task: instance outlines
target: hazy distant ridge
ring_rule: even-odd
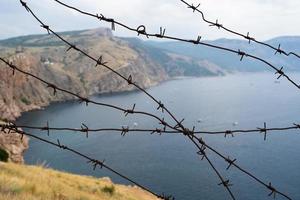
[[[162,48],[176,53],[181,54],[192,57],[196,59],[205,59],[218,65],[222,67],[223,69],[233,71],[263,71],[270,70],[269,68],[260,62],[245,58],[241,63],[237,54],[230,53],[215,49],[199,45],[197,46],[180,42],[147,42],[156,47]],[[204,41],[211,44],[222,46],[236,50],[239,49],[248,53],[259,56],[276,65],[279,67],[283,66],[287,70],[300,71],[300,60],[294,56],[287,57],[283,55],[274,55],[275,51],[267,47],[252,42],[249,44],[247,40],[229,39],[220,39],[212,41]],[[276,47],[281,43],[281,48],[288,52],[292,51],[300,54],[300,36],[284,36],[282,37],[278,37],[265,42]]]

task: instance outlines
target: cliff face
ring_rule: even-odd
[[[21,139],[19,134],[13,133],[8,134],[0,131],[0,149],[3,149],[8,153],[9,157],[9,161],[16,163],[20,163],[20,164],[24,163],[23,154],[28,147],[29,138],[28,140],[28,138],[24,136],[23,139]]]
[[[84,96],[101,93],[125,91],[135,89],[128,86],[127,82],[121,79],[107,69],[101,66],[95,66],[95,63],[81,54],[73,50],[66,52],[68,47],[52,35],[35,35],[21,37],[0,41],[0,54],[21,68],[61,87]],[[173,76],[208,76],[225,74],[219,67],[207,62],[199,61],[194,61],[186,56],[184,57],[169,53],[162,50],[145,45],[142,41],[135,39],[127,39],[117,38],[113,36],[109,29],[100,28],[92,30],[67,32],[61,33],[63,37],[96,58],[102,56],[104,61],[113,69],[126,77],[132,75],[133,81],[145,88],[155,85]],[[21,112],[39,108],[43,106],[47,106],[50,102],[66,100],[73,97],[58,92],[56,96],[53,96],[53,91],[40,82],[16,72],[13,77],[12,70],[0,62],[0,118],[5,119],[13,120],[20,116]]]
[[[48,105],[52,101],[63,100],[71,98],[67,95],[60,93],[55,96],[52,95],[52,91],[43,84],[38,81],[17,72],[13,75],[12,70],[8,68],[2,62],[0,65],[0,117],[3,119],[13,120],[20,116],[21,112],[41,108],[39,107]],[[70,74],[53,66],[42,64],[39,57],[30,52],[24,52],[9,57],[9,60],[18,66],[20,66],[22,70],[27,71],[41,77],[54,83],[74,91],[85,94],[85,91],[78,79]]]
[[[42,36],[30,37],[18,42],[22,47],[11,41],[11,45],[5,43],[7,46],[2,47],[0,54],[24,70],[34,74],[65,89],[70,90],[83,96],[87,96],[97,93],[115,92],[128,90],[132,90],[124,80],[122,80],[108,70],[100,66],[95,67],[95,63],[73,50],[66,52],[67,47],[51,36],[44,35]],[[112,36],[106,29],[99,29],[86,31],[67,33],[61,34],[66,38],[96,58],[102,55],[105,62],[106,60],[110,67],[127,77],[132,74],[134,81],[139,83],[143,87],[149,87],[167,79],[168,75],[160,65],[149,59],[145,60],[125,42]],[[40,82],[16,72],[13,77],[12,70],[7,67],[4,63],[0,63],[0,118],[5,119],[13,120],[20,116],[21,112],[39,108],[47,105],[53,101],[60,101],[70,99],[71,97],[62,93],[53,96],[51,89],[46,87]]]

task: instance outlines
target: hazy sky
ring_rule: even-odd
[[[158,32],[160,26],[166,27],[167,34],[175,36],[190,38],[194,38],[200,34],[204,39],[231,38],[236,37],[214,27],[210,27],[202,21],[200,14],[194,13],[178,0],[61,0],[67,3],[93,13],[101,13],[108,17],[124,22],[133,27],[143,24],[147,27],[148,32]],[[199,1],[187,0],[188,2],[196,4],[201,3],[200,9],[205,13],[207,19],[214,21],[218,19],[221,24],[246,34],[248,31],[257,39],[264,40],[283,35],[300,35],[300,28],[299,24],[300,14],[300,0],[203,0]],[[107,23],[99,22],[92,18],[80,15],[77,13],[64,8],[52,0],[27,0],[28,5],[48,24],[56,31],[73,30],[95,28],[102,26],[110,27]],[[44,33],[36,21],[21,6],[19,0],[0,0],[0,39],[21,35],[28,34]],[[125,36],[133,36],[133,34],[118,26],[114,35]]]

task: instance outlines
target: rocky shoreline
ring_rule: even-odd
[[[0,133],[0,149],[1,149],[8,153],[8,161],[11,162],[21,164],[25,163],[24,162],[23,154],[29,147],[29,139],[27,136],[19,137],[21,136],[17,133],[8,133],[4,131],[1,130]],[[0,121],[0,124],[5,124],[5,123]]]

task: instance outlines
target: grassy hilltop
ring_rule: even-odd
[[[103,178],[99,179],[85,176],[74,175],[44,168],[40,166],[32,166],[18,165],[10,163],[0,163],[0,200],[155,200],[156,198],[142,190],[136,187],[113,184],[108,178]]]

